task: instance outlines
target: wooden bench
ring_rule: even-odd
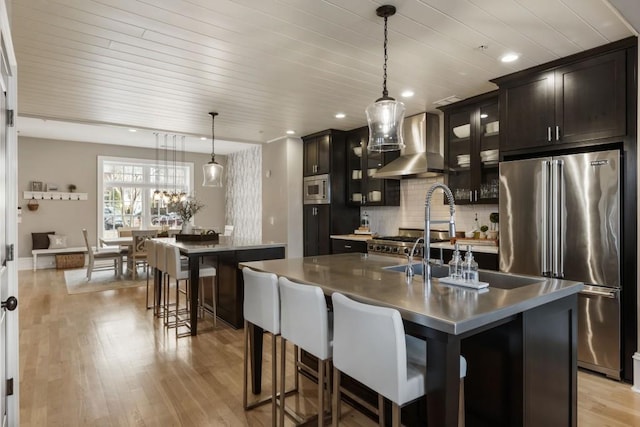
[[[32,250],[33,264],[33,271],[36,271],[37,267],[37,259],[38,255],[54,255],[68,253],[87,253],[87,248],[83,246],[84,247],[72,247],[56,249],[38,249]]]

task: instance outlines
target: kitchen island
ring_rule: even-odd
[[[337,291],[361,302],[399,309],[404,320],[407,333],[425,338],[428,364],[426,377],[428,426],[456,426],[459,391],[459,356],[464,354],[469,366],[465,386],[467,425],[524,426],[552,425],[576,426],[576,362],[577,294],[583,287],[582,283],[548,278],[508,275],[485,271],[480,274],[492,283],[486,291],[480,291],[441,284],[435,279],[425,285],[421,276],[416,276],[407,282],[403,272],[384,269],[400,263],[397,258],[363,254],[343,254],[295,259],[249,262],[241,262],[240,265],[286,277],[294,281],[320,286],[328,296]]]
[[[243,298],[243,281],[241,272],[237,267],[239,262],[261,260],[267,260],[284,258],[286,244],[252,239],[244,239],[232,236],[219,236],[219,242],[201,243],[178,241],[174,238],[162,238],[157,240],[179,247],[180,253],[188,258],[189,266],[189,272],[191,307],[198,307],[198,294],[200,264],[203,260],[216,267],[216,288],[217,292],[216,305],[218,317],[236,328],[243,328],[243,316],[242,312]],[[190,328],[191,335],[196,335],[198,323],[197,315],[190,317]],[[160,282],[156,279],[156,289],[160,289]],[[191,314],[198,312],[195,310],[191,310]],[[161,292],[157,292],[158,298]],[[154,277],[159,278],[160,274]]]

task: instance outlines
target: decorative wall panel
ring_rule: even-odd
[[[262,239],[262,182],[261,178],[262,172],[262,147],[258,146],[249,149],[231,154],[227,156],[226,175],[226,223],[234,226],[234,236],[241,238]]]

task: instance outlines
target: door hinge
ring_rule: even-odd
[[[12,110],[7,110],[7,124],[9,127],[13,127],[14,125],[14,110],[10,109]]]
[[[7,261],[13,261],[14,259],[14,244],[11,244],[7,245]]]
[[[10,378],[6,380],[6,395],[9,396],[13,395],[14,391],[13,390],[13,382],[14,382],[13,378]]]

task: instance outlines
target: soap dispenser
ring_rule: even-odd
[[[462,279],[462,270],[463,262],[459,251],[458,242],[455,245],[455,250],[453,254],[452,258],[448,265],[449,267],[449,277],[458,280]]]
[[[473,255],[471,251],[471,245],[467,245],[467,250],[463,264],[462,273],[463,277],[462,278],[464,281],[473,283],[478,282],[478,263],[474,259]]]

